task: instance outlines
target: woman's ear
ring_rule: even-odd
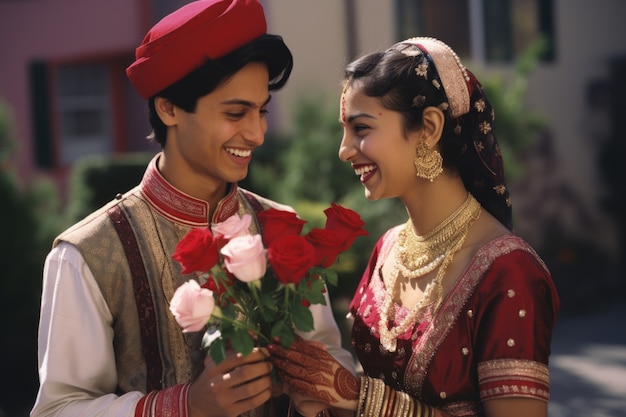
[[[432,106],[424,108],[422,119],[421,140],[426,141],[429,147],[434,147],[441,138],[445,121],[445,115],[439,108]]]
[[[176,124],[176,109],[173,103],[167,99],[162,97],[155,97],[154,102],[156,112],[163,123],[167,126],[172,126]]]

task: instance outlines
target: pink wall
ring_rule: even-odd
[[[135,47],[140,43],[147,26],[145,8],[146,0],[28,0],[24,1],[0,1],[0,98],[8,102],[14,116],[16,134],[20,141],[20,147],[15,157],[15,163],[22,178],[29,179],[34,173],[31,140],[31,115],[29,94],[28,65],[33,59],[44,59],[55,62],[72,61],[91,55],[98,55],[126,51],[134,52]]]

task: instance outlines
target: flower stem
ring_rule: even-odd
[[[262,333],[258,332],[258,329],[242,321],[234,319],[229,318],[224,316],[220,317],[215,317],[216,319],[230,323],[235,327],[249,331],[255,334],[258,338],[263,339],[264,342],[269,344],[270,340],[265,336]]]

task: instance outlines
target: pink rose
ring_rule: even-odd
[[[229,240],[236,237],[247,235],[249,234],[249,228],[251,221],[251,214],[244,214],[241,218],[239,215],[235,214],[224,221],[220,223],[213,224],[211,228],[214,234],[220,234],[224,235],[224,238]]]
[[[247,235],[233,238],[222,248],[221,252],[224,257],[224,263],[228,271],[230,272],[241,281],[250,283],[263,277],[266,271],[267,266],[266,251],[263,244],[261,235],[257,234],[255,235]]]
[[[209,290],[201,287],[197,281],[193,280],[189,281],[181,285],[176,291],[170,302],[170,310],[178,323],[183,328],[183,332],[194,332],[202,330],[205,325],[208,321],[215,308],[215,301],[213,297],[213,293]]]

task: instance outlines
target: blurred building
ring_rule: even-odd
[[[534,216],[553,216],[562,226],[611,250],[616,247],[616,230],[595,204],[605,191],[597,160],[598,152],[609,139],[617,136],[617,120],[626,115],[611,109],[611,92],[623,71],[616,70],[626,55],[625,30],[626,2],[622,0],[340,0],[263,0],[270,32],[282,35],[294,53],[295,65],[290,83],[272,102],[270,129],[287,133],[292,129],[291,118],[294,102],[303,95],[325,98],[331,107],[337,103],[344,64],[358,56],[412,36],[435,36],[449,43],[475,72],[511,73],[514,60],[540,33],[548,38],[551,46],[529,80],[528,105],[545,117],[549,128],[534,153],[526,156],[530,170],[518,189],[541,198],[517,198],[520,230],[532,237]],[[158,19],[188,1],[175,0],[0,0],[0,97],[7,101],[14,113],[20,146],[14,162],[25,180],[41,173],[53,177],[62,191],[69,166],[81,156],[97,153],[111,154],[153,149],[145,139],[149,130],[145,103],[134,91],[124,73],[145,33]]]

